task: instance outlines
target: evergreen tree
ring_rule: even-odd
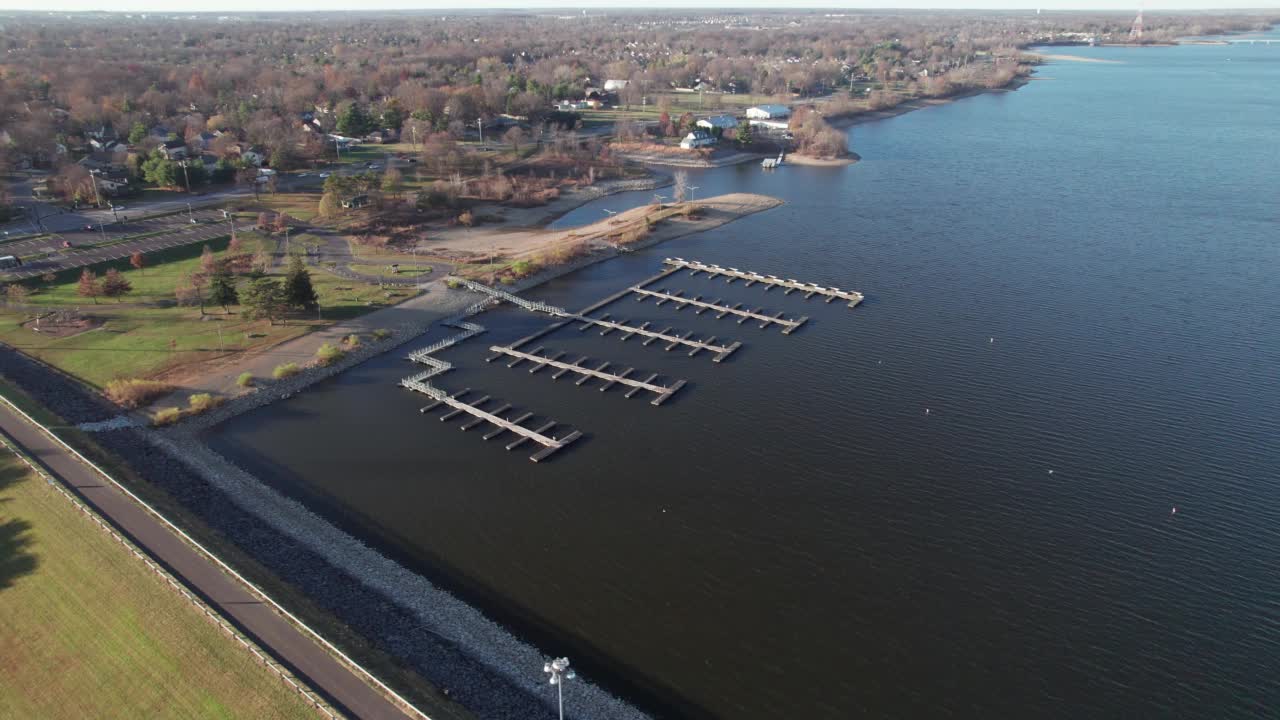
[[[239,303],[239,297],[237,287],[229,269],[225,263],[220,263],[211,278],[209,285],[209,302],[219,305],[227,312],[228,306]]]
[[[249,319],[266,318],[273,322],[283,314],[285,307],[285,297],[279,281],[269,278],[260,278],[252,282],[240,299],[241,303],[245,310],[245,316]]]
[[[312,285],[309,273],[304,266],[301,257],[297,255],[292,255],[285,281],[284,292],[285,304],[291,307],[309,310],[318,307],[318,296]]]
[[[371,125],[371,120],[359,103],[353,102],[337,117],[336,130],[343,135],[350,136],[361,136],[367,133]]]
[[[132,127],[128,136],[128,142],[132,145],[136,145],[144,140],[147,136],[147,130],[144,124],[140,122],[135,122]]]

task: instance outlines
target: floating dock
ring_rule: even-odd
[[[680,297],[680,291],[673,293],[649,290],[639,286],[634,286],[629,290],[639,296],[636,300],[641,301],[649,297],[658,298],[657,306],[669,301],[676,303],[678,311],[690,305],[699,308],[699,313],[706,310],[717,311],[717,319],[731,314],[739,317],[739,325],[748,320],[759,321],[762,329],[772,325],[783,326],[783,334],[789,334],[800,327],[808,320],[807,316],[796,319],[783,319],[781,312],[771,316],[761,313],[762,307],[751,310],[741,309],[741,303],[731,306],[722,305],[715,301],[703,301],[700,296],[689,298]]]
[[[575,384],[580,386],[593,379],[599,379],[605,381],[600,391],[606,391],[618,383],[632,388],[625,397],[632,397],[636,391],[644,390],[655,394],[651,404],[655,406],[661,406],[686,384],[686,380],[677,380],[670,385],[659,385],[652,382],[659,375],[653,374],[646,380],[642,381],[629,377],[634,369],[628,368],[619,373],[607,372],[610,363],[606,362],[593,369],[582,365],[588,359],[584,357],[572,363],[561,362],[557,359],[565,354],[562,351],[551,357],[541,356],[535,353],[526,353],[510,347],[492,346],[489,350],[497,354],[493,357],[509,356],[521,361],[529,361],[535,363],[538,369],[548,366],[557,368],[557,372],[552,375],[552,379],[557,379],[567,373],[574,373],[580,376]]]
[[[573,430],[561,437],[547,433],[559,424],[552,420],[534,430],[521,425],[534,415],[527,412],[512,420],[500,415],[512,409],[510,404],[504,404],[491,410],[486,410],[481,407],[492,399],[486,395],[474,401],[464,400],[470,389],[447,395],[425,383],[406,380],[401,383],[404,387],[428,394],[434,398],[434,402],[420,410],[425,413],[442,405],[449,406],[450,410],[439,418],[443,422],[463,414],[471,415],[473,419],[463,423],[460,428],[465,432],[486,422],[495,428],[482,437],[487,441],[505,432],[510,432],[517,436],[515,440],[504,447],[509,451],[531,441],[543,447],[529,457],[534,462],[540,462],[582,437],[581,431]]]
[[[786,294],[793,292],[803,292],[806,299],[817,295],[825,297],[828,303],[838,299],[847,301],[850,308],[855,307],[865,299],[861,292],[843,290],[835,287],[825,287],[792,279],[783,279],[776,276],[762,274],[677,258],[665,258],[664,263],[676,269],[689,269],[692,275],[705,273],[710,277],[725,277],[729,283],[739,279],[746,280],[747,287],[759,283],[766,286],[766,291],[775,287],[783,288]]]
[[[666,334],[672,329],[669,327],[657,332],[649,330],[642,326],[633,326],[608,320],[607,315],[601,318],[592,318],[581,316],[576,319],[585,323],[583,329],[594,325],[623,331],[621,338],[624,340],[635,335],[645,336],[644,345],[659,341],[668,343],[668,350],[681,345],[697,350],[706,350],[714,353],[713,362],[720,363],[741,347],[741,342],[734,342],[729,345],[716,345],[690,338],[691,333],[686,333],[683,337]]]

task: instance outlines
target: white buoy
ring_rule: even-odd
[[[1174,506],[1171,510],[1171,515],[1177,513],[1177,508],[1175,507]]]
[[[931,412],[929,408],[926,408],[926,412],[927,416]]]
[[[989,339],[989,343],[994,343],[994,337],[990,337]]]
[[[1049,469],[1048,472],[1049,475],[1053,475],[1054,474],[1054,470],[1053,469]]]

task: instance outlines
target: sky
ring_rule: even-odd
[[[669,7],[682,9],[713,8],[897,8],[984,9],[1105,10],[1132,12],[1141,4],[1149,11],[1223,10],[1241,8],[1268,8],[1280,10],[1280,0],[1111,0],[1043,0],[1037,5],[1035,0],[836,0],[648,0],[641,2],[610,0],[474,0],[466,2],[455,0],[363,0],[357,3],[350,0],[222,0],[204,5],[197,3],[178,5],[169,0],[113,0],[109,5],[111,11],[169,13],[204,10],[218,14],[242,12],[283,11],[406,10],[493,9],[504,8],[531,9],[582,8],[600,10],[628,7],[650,9]],[[0,10],[97,11],[105,9],[102,0],[0,0]]]

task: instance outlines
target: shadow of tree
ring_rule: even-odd
[[[12,587],[17,579],[34,571],[38,563],[36,555],[31,551],[34,539],[31,533],[31,522],[13,517],[0,522],[0,591]],[[25,468],[15,463],[0,467],[0,492],[26,479],[27,475]],[[0,503],[5,503],[8,499],[0,498]]]

